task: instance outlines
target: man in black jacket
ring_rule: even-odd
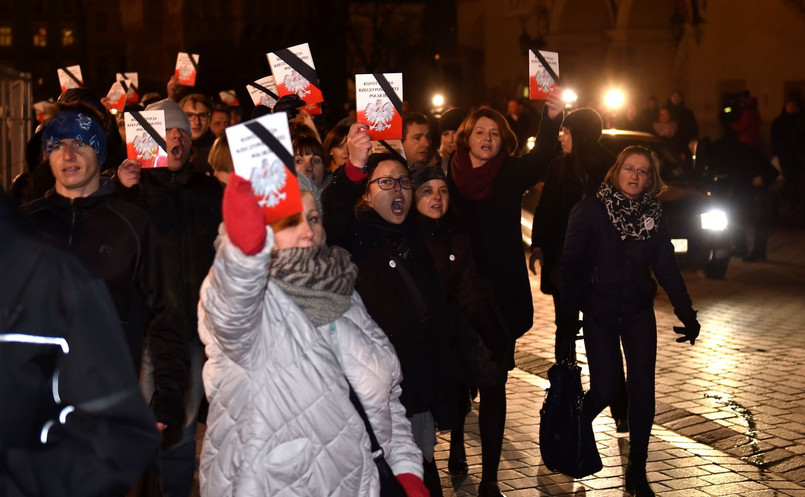
[[[177,319],[177,310],[168,303],[157,232],[146,213],[116,196],[111,180],[100,176],[100,167],[106,156],[105,135],[100,123],[91,117],[91,110],[80,104],[59,105],[59,113],[46,123],[43,129],[43,148],[56,183],[44,197],[25,205],[23,209],[36,229],[47,238],[59,245],[70,248],[91,269],[103,278],[112,297],[125,334],[135,373],[139,375],[144,343],[148,343],[150,354],[155,365],[156,388],[151,402],[160,428],[182,425],[183,419],[182,397],[187,381],[187,353]]]
[[[156,452],[159,440],[154,418],[143,400],[114,307],[104,284],[73,257],[36,237],[5,193],[0,189],[0,273],[4,276],[0,289],[0,479],[0,495],[7,497],[37,496],[74,497],[124,494]]]
[[[169,299],[180,307],[181,326],[190,351],[190,388],[185,401],[186,424],[180,441],[162,452],[160,459],[160,482],[163,492],[173,497],[189,495],[194,478],[196,417],[204,394],[201,373],[205,357],[197,332],[197,308],[201,284],[212,264],[215,253],[213,244],[221,221],[222,188],[218,179],[195,171],[189,161],[191,149],[191,126],[187,116],[174,101],[166,99],[147,106],[146,110],[161,110],[165,111],[167,162],[167,167],[141,170],[139,161],[129,159],[120,166],[116,179],[120,194],[145,210],[153,221],[161,238],[169,291]]]

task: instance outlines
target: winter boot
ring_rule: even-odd
[[[454,435],[451,435],[450,449],[448,463],[448,471],[453,476],[463,476],[468,474],[468,465],[467,463],[463,437],[458,437]]]
[[[646,471],[646,464],[647,456],[644,454],[631,454],[625,474],[625,489],[627,493],[636,497],[654,497],[655,493],[651,489],[647,480]]]

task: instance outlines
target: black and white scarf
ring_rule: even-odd
[[[621,240],[639,241],[649,239],[657,232],[662,212],[662,207],[657,197],[646,192],[641,193],[637,199],[631,200],[607,183],[602,183],[596,195],[606,208],[609,219],[620,235]]]
[[[273,254],[270,269],[270,277],[301,309],[316,327],[334,321],[349,309],[357,275],[357,267],[351,262],[349,253],[341,247],[332,247],[323,244],[307,248],[293,248],[278,250]]]

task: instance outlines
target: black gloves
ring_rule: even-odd
[[[273,113],[282,112],[286,112],[289,122],[298,116],[300,108],[306,105],[305,101],[301,99],[297,94],[290,94],[282,97],[278,100],[272,110]]]
[[[697,320],[694,317],[692,320],[686,323],[684,327],[673,327],[674,332],[683,336],[678,337],[676,341],[680,343],[690,341],[691,345],[694,345],[695,341],[699,334],[701,327]]]

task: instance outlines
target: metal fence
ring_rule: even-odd
[[[30,74],[19,72],[7,67],[0,66],[0,186],[7,190],[16,176],[25,170],[25,148],[32,135],[35,118],[32,107],[32,83]]]

